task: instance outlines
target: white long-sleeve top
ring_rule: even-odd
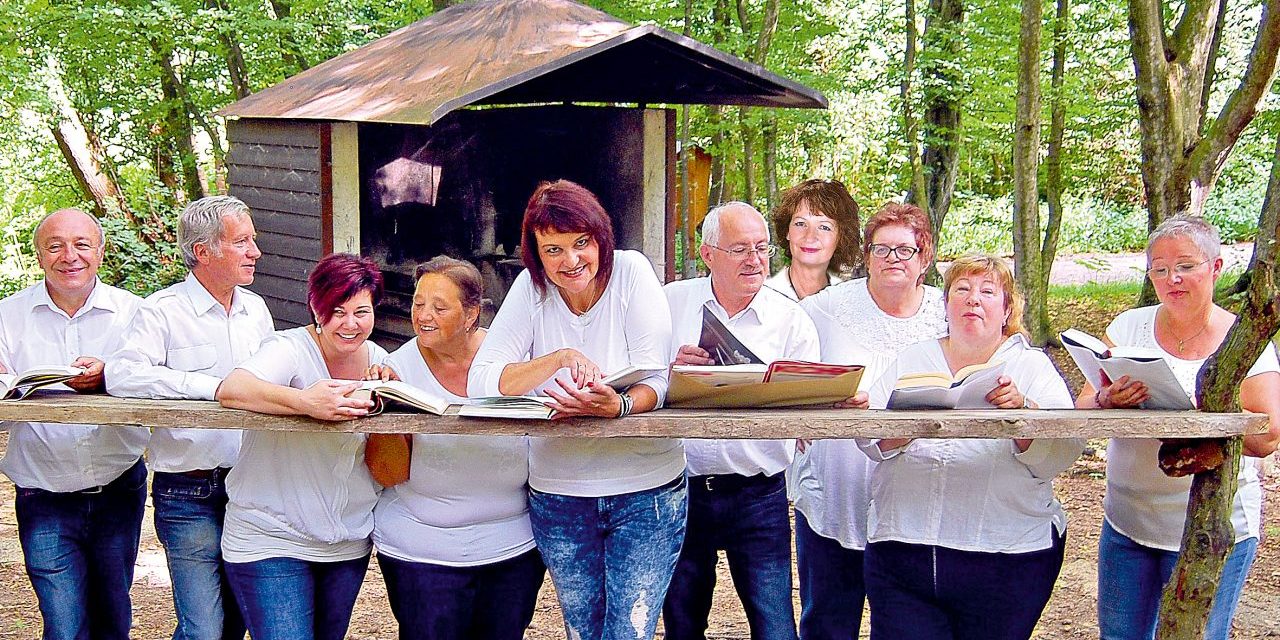
[[[236,365],[251,356],[264,338],[273,332],[273,320],[261,296],[238,286],[233,291],[229,313],[192,274],[184,280],[149,296],[140,307],[125,335],[123,346],[107,364],[105,385],[109,394],[122,397],[212,400],[221,381]],[[179,472],[234,466],[238,458],[241,438],[240,430],[166,428],[154,430],[150,442],[150,461],[154,471]]]
[[[1167,476],[1158,466],[1159,439],[1146,438],[1114,438],[1109,441],[1107,461],[1107,488],[1104,500],[1104,517],[1119,532],[1145,546],[1172,551],[1180,550],[1192,477],[1175,478]],[[1158,349],[1182,387],[1195,402],[1197,375],[1205,360],[1183,360],[1165,351],[1155,339],[1155,320],[1159,305],[1123,311],[1107,328],[1107,335],[1113,344]],[[1241,464],[1231,518],[1237,542],[1260,535],[1262,493],[1257,471],[1256,458],[1244,457]],[[1280,370],[1274,345],[1269,345],[1248,372],[1247,377]]]
[[[380,553],[405,561],[454,566],[474,566],[503,561],[534,548],[527,498],[528,460],[528,437],[512,436],[426,435],[414,434],[408,481],[383,490],[374,512],[373,540]],[[414,339],[391,354],[385,361],[405,382],[452,403],[467,403],[467,399],[452,393],[440,384],[425,362]]]
[[[542,356],[563,348],[574,348],[589,358],[607,375],[629,366],[666,369],[671,332],[670,313],[659,282],[649,261],[637,251],[619,250],[615,251],[612,277],[601,298],[584,315],[573,314],[552,284],[544,297],[537,293],[527,272],[522,272],[513,283],[470,370],[467,393],[474,397],[500,395],[499,381],[506,365]],[[638,438],[532,438],[530,445],[530,487],[541,492],[588,497],[606,496],[652,489],[677,478],[685,469],[684,455],[679,440]],[[659,403],[666,394],[666,372],[640,381],[658,394]],[[570,373],[562,369],[556,375],[571,383]],[[534,392],[556,386],[550,378]]]
[[[816,361],[820,355],[818,337],[813,323],[796,302],[773,289],[762,287],[745,309],[731,317],[714,296],[711,276],[667,283],[663,288],[672,314],[673,337],[669,357],[673,362],[680,346],[698,343],[701,332],[703,307],[708,306],[719,320],[748,348],[766,363],[781,359]],[[684,443],[689,475],[734,474],[749,476],[760,474],[771,475],[781,472],[790,464],[795,445],[793,439],[759,440],[725,439],[685,439]]]
[[[356,559],[369,553],[374,509],[380,486],[374,481],[364,461],[365,434],[348,433],[318,433],[250,431],[244,435],[240,459],[227,477],[228,502],[222,540],[223,557],[229,562],[250,562],[276,557],[326,562]],[[269,383],[303,389],[320,380],[331,378],[318,346],[305,326],[277,332],[264,340],[256,353],[237,367]],[[371,340],[365,342],[371,364],[381,363],[388,354]]]
[[[72,317],[53,304],[43,280],[0,301],[0,362],[13,374],[38,366],[69,365],[80,356],[91,356],[107,361],[118,348],[123,334],[141,301],[138,296],[98,281],[84,304]],[[107,484],[134,465],[144,452],[150,435],[146,428],[24,422],[3,422],[3,427],[9,430],[9,440],[0,468],[17,486],[57,492],[70,492]],[[63,384],[51,388],[68,389]]]
[[[940,289],[925,286],[920,306],[912,316],[900,318],[888,314],[879,308],[869,294],[866,277],[830,286],[802,300],[800,304],[813,320],[819,336],[822,362],[865,366],[860,389],[865,391],[883,373],[902,349],[920,340],[936,338],[946,334],[945,314]],[[870,498],[871,473],[875,463],[859,452],[856,441],[834,439],[813,441],[803,453],[797,453],[788,473],[788,490],[798,512],[803,513],[813,531],[838,542],[845,548],[863,550],[867,543],[867,521]]]
[[[869,542],[890,541],[932,545],[973,552],[1025,553],[1051,548],[1053,530],[1065,531],[1066,515],[1053,493],[1052,479],[1069,467],[1084,448],[1084,439],[1037,439],[1022,453],[1010,439],[953,439],[916,439],[899,449],[881,453],[876,440],[858,440],[860,448],[878,464],[873,471],[869,529]],[[1010,377],[1025,396],[1041,408],[1072,408],[1074,404],[1065,383],[1043,351],[1030,347],[1021,334],[1005,339],[991,359],[1005,362],[1004,375]],[[896,381],[904,374],[950,370],[938,339],[908,346],[869,390],[871,409],[884,409]]]

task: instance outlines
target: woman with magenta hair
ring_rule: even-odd
[[[364,462],[364,434],[246,431],[239,461],[227,477],[228,501],[222,544],[228,577],[251,636],[256,640],[342,639],[370,558],[373,511],[379,489]],[[258,352],[226,377],[215,395],[223,406],[279,415],[303,415],[323,420],[349,420],[367,414],[372,402],[349,397],[372,366],[382,362],[387,352],[368,340],[374,325],[374,310],[383,293],[383,279],[375,262],[349,254],[332,254],[318,262],[308,279],[308,302],[316,324],[277,332],[265,339]]]
[[[562,416],[620,417],[657,408],[667,389],[665,374],[671,331],[669,308],[651,263],[639,252],[616,250],[611,220],[595,196],[581,185],[564,180],[540,185],[529,200],[523,222],[522,257],[526,270],[517,277],[475,358],[467,381],[471,396],[541,393],[553,398]],[[652,638],[683,538],[687,505],[683,450],[678,440],[649,438],[563,438],[533,438],[529,456],[530,513],[534,538],[548,568],[562,609],[569,638]],[[599,382],[601,378],[629,366],[662,371],[620,393]]]

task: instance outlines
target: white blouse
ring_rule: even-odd
[[[876,440],[858,440],[860,448],[878,463],[872,473],[872,499],[869,518],[869,542],[890,541],[931,545],[973,552],[1025,553],[1051,548],[1054,530],[1064,532],[1067,516],[1053,494],[1052,479],[1071,465],[1084,448],[1084,439],[1035,439],[1025,452],[1019,452],[1012,439],[915,439],[902,448],[881,453]],[[1024,395],[1042,408],[1072,408],[1073,402],[1066,385],[1045,353],[1031,347],[1020,334],[1006,339],[991,358],[1006,363],[1005,372]],[[883,409],[898,378],[907,373],[949,371],[939,340],[932,340],[907,347],[869,390],[871,409]]]
[[[1104,501],[1104,515],[1113,528],[1142,545],[1175,552],[1180,549],[1192,477],[1175,478],[1167,476],[1158,466],[1159,439],[1113,438],[1108,445],[1107,468],[1107,489]],[[1185,391],[1195,400],[1196,377],[1205,360],[1184,360],[1165,352],[1155,339],[1154,326],[1159,305],[1123,311],[1108,327],[1106,334],[1113,344],[1159,349]],[[1231,516],[1237,542],[1260,535],[1261,507],[1262,498],[1255,458],[1245,457],[1242,461]],[[1247,377],[1280,370],[1275,347],[1269,344],[1248,373]]]
[[[799,297],[792,284],[789,277],[789,266],[783,268],[764,282],[764,286],[772,289],[780,293],[794,301],[799,301]],[[841,283],[842,281],[839,277],[833,274],[829,274],[829,286]]]
[[[881,310],[870,296],[866,277],[831,286],[799,302],[814,321],[821,344],[821,358],[823,362],[866,366],[860,388],[865,390],[881,375],[902,349],[918,341],[940,337],[946,333],[945,314],[940,290],[926,285],[920,306],[912,316],[900,319]],[[875,463],[860,453],[854,440],[819,440],[811,443],[803,453],[797,453],[788,473],[788,490],[796,509],[804,515],[814,532],[837,541],[845,548],[861,550],[867,545],[867,517],[870,500],[871,473]]]
[[[671,320],[667,302],[651,264],[639,251],[615,250],[612,276],[601,298],[583,315],[570,311],[555,287],[549,283],[546,296],[538,295],[526,270],[519,275],[511,287],[470,370],[467,393],[474,397],[500,395],[499,381],[506,365],[549,354],[561,348],[574,348],[596,363],[606,376],[629,366],[665,370],[640,382],[652,388],[662,402],[667,386],[668,351],[671,337]],[[529,486],[541,492],[587,497],[597,497],[653,489],[681,476],[686,464],[679,440],[646,438],[564,438],[531,438]],[[537,387],[535,392],[558,387],[552,378]],[[572,380],[567,369],[555,374],[567,382]]]
[[[701,332],[703,307],[708,304],[712,311],[739,340],[766,363],[781,359],[816,361],[820,355],[818,336],[811,320],[797,304],[776,291],[762,286],[747,307],[731,318],[715,298],[710,276],[668,283],[663,289],[672,311],[673,335],[670,354],[673,361],[681,345],[698,343]],[[783,471],[790,463],[794,446],[794,439],[756,440],[730,439],[685,439],[684,443],[689,475],[736,474],[747,476],[762,474],[771,476]]]
[[[349,433],[299,433],[264,431],[245,431],[240,459],[227,478],[228,501],[222,541],[223,557],[230,562],[251,562],[279,556],[322,562],[352,560],[369,553],[375,503],[380,488],[369,473],[364,460],[365,435]],[[278,332],[266,338],[254,356],[238,366],[262,380],[299,389],[331,377],[318,346],[305,326]],[[387,352],[369,340],[365,342],[371,365],[383,362]]]
[[[528,460],[528,437],[515,436],[418,435],[414,435],[409,480],[383,491],[374,510],[373,540],[380,553],[404,561],[453,566],[476,566],[509,559],[534,548],[527,498]],[[384,360],[405,382],[454,404],[468,401],[446,390],[426,365],[415,340],[411,340]]]

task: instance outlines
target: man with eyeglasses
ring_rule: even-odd
[[[791,574],[791,533],[784,475],[794,449],[794,440],[690,440],[685,440],[689,494],[687,534],[663,608],[666,637],[671,640],[704,639],[715,581],[718,550],[724,550],[754,639],[789,640],[796,639]],[[815,325],[798,304],[777,291],[762,286],[769,273],[769,256],[773,254],[768,226],[760,212],[746,203],[732,202],[713,208],[704,221],[700,254],[710,271],[710,276],[669,283],[664,288],[672,312],[672,359],[675,364],[713,365],[708,353],[698,346],[704,305],[748,348],[766,362],[781,359],[818,360],[820,352]]]
[[[128,639],[131,625],[130,589],[137,552],[145,500],[146,468],[141,457],[150,437],[147,428],[19,422],[4,422],[10,438],[0,468],[17,486],[15,506],[19,536],[28,575],[37,597],[43,621],[45,639]],[[104,255],[105,236],[99,221],[80,210],[62,209],[47,216],[35,227],[34,240],[38,262],[46,277],[40,282],[0,301],[0,365],[12,372],[47,365],[68,365],[85,369],[85,373],[65,383],[77,392],[101,392],[105,359],[116,351],[124,330],[141,301],[136,295],[102,283],[96,275]]]

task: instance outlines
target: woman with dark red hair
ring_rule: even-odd
[[[228,506],[221,540],[229,581],[251,636],[256,640],[311,638],[318,640],[343,638],[369,561],[373,513],[379,490],[364,461],[364,434],[246,431],[239,461],[227,477]],[[324,420],[348,420],[367,414],[372,402],[349,397],[371,366],[382,362],[387,352],[368,340],[374,325],[374,310],[384,292],[381,272],[373,261],[350,254],[333,254],[319,261],[308,279],[308,302],[316,324],[277,332],[266,339],[256,353],[226,377],[215,395],[223,406],[279,415],[305,415]]]
[[[563,416],[583,415],[610,418],[651,410],[659,405],[667,387],[665,375],[671,331],[669,308],[652,266],[640,252],[615,250],[611,221],[596,197],[582,186],[564,180],[540,185],[529,200],[523,223],[522,259],[526,268],[514,282],[469,372],[468,390],[472,396],[542,393],[551,397]],[[533,438],[530,449],[530,512],[534,538],[548,568],[562,607],[568,638],[652,638],[684,535],[687,500],[682,446],[671,438]],[[599,382],[602,376],[630,366],[660,371],[621,393]]]

